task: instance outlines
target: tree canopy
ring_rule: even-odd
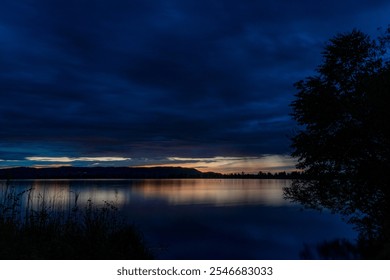
[[[390,112],[390,67],[388,47],[390,43],[390,28],[384,34],[375,39],[357,29],[348,33],[338,34],[327,43],[322,54],[323,61],[316,70],[316,74],[296,83],[297,94],[291,105],[293,118],[299,125],[299,129],[292,139],[293,156],[298,158],[297,168],[302,169],[310,180],[295,180],[290,188],[285,189],[286,198],[298,201],[306,206],[319,209],[326,208],[345,215],[359,230],[361,240],[377,243],[390,242],[390,127],[388,123]]]

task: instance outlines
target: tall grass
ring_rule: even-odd
[[[33,203],[32,188],[20,192],[8,181],[0,186],[0,259],[73,259],[152,259],[151,254],[138,230],[124,221],[119,214],[118,209],[114,204],[106,201],[102,207],[95,206],[89,199],[86,204],[80,206],[78,200],[78,194],[76,194],[73,202],[68,207],[61,209],[55,206],[55,202],[39,193],[37,205]]]

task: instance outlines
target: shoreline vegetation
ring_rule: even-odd
[[[103,260],[124,259],[131,260],[154,259],[152,253],[145,243],[142,235],[137,228],[125,222],[114,203],[105,201],[103,206],[97,208],[90,199],[85,205],[79,205],[77,194],[72,204],[63,209],[58,209],[50,199],[41,194],[39,204],[33,206],[31,193],[31,189],[19,191],[8,181],[0,185],[0,259],[15,260],[92,260],[99,259]]]
[[[284,171],[275,173],[265,172],[260,171],[256,174],[243,173],[236,173],[224,174],[212,172],[202,172],[194,168],[172,167],[55,167],[45,168],[23,167],[10,168],[0,169],[0,179],[6,180],[23,179],[157,179],[204,178],[217,179],[222,178],[265,179],[303,179],[304,177],[301,172],[294,171],[290,173]]]

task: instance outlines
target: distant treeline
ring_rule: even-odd
[[[274,173],[266,172],[261,172],[261,171],[256,174],[244,173],[245,172],[239,173],[223,174],[222,177],[225,178],[245,178],[252,179],[250,178],[257,179],[300,179],[304,178],[304,175],[300,172],[295,171],[291,172],[284,172],[286,171]]]
[[[297,172],[288,173],[284,172],[274,173],[266,173],[260,172],[256,174],[238,173],[225,174],[210,172],[202,172],[193,168],[171,167],[152,167],[148,168],[144,167],[68,167],[46,168],[18,167],[14,168],[0,169],[0,179],[85,179],[151,179],[155,178],[159,179],[178,178],[245,178],[250,179],[254,178],[261,179],[287,179],[302,178],[301,173]]]

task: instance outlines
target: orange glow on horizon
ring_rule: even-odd
[[[225,157],[203,158],[178,158],[180,157],[169,158],[171,163],[143,165],[137,167],[173,167],[194,168],[202,172],[215,172],[225,174],[236,173],[240,173],[242,172],[256,174],[260,171],[265,172],[272,172],[270,173],[285,171],[287,172],[296,171],[295,165],[296,161],[292,158],[288,156],[272,155],[268,155],[263,157],[252,157],[248,158],[234,157]]]

